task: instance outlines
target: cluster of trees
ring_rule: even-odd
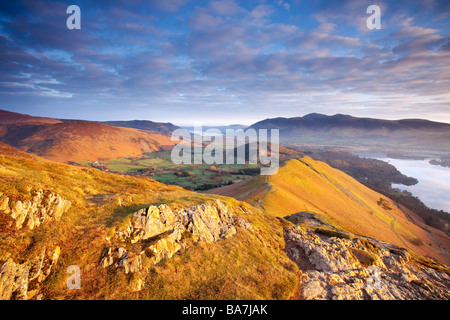
[[[410,186],[418,183],[417,179],[404,175],[391,164],[380,160],[368,158],[361,158],[358,156],[345,151],[337,151],[328,150],[324,151],[316,151],[311,155],[314,159],[326,162],[331,166],[343,171],[364,184],[377,187],[379,189],[390,189],[392,183],[401,184]]]
[[[203,191],[215,188],[221,187],[226,185],[230,185],[234,183],[232,180],[230,180],[226,182],[210,183],[202,184],[197,186],[192,190],[196,191]]]
[[[441,158],[440,160],[434,159],[429,161],[430,164],[435,165],[446,167],[450,167],[450,158]]]

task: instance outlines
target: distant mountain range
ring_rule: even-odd
[[[285,131],[289,130],[292,132],[300,129],[304,129],[324,131],[332,130],[338,128],[344,128],[359,129],[367,131],[375,131],[384,134],[378,130],[387,130],[391,131],[417,129],[424,130],[450,130],[450,124],[443,123],[420,119],[386,120],[370,118],[360,118],[342,114],[338,114],[331,116],[316,113],[312,113],[302,117],[284,118],[271,118],[260,121],[249,127],[256,128],[275,128],[273,127],[281,128]]]
[[[450,124],[442,123],[419,119],[387,120],[354,117],[349,115],[338,114],[331,116],[316,113],[312,113],[302,117],[286,118],[273,118],[260,121],[249,127],[255,129],[279,129],[282,141],[300,144],[338,145],[395,147],[400,148],[425,148],[446,151],[450,151]]]
[[[138,156],[144,153],[169,148],[175,144],[170,139],[171,132],[179,127],[169,123],[162,123],[145,120],[94,122],[90,121],[53,119],[46,117],[37,117],[0,110],[0,141],[28,152],[56,161],[69,161],[109,159],[127,156]],[[225,129],[280,129],[280,143],[289,146],[344,146],[389,150],[416,151],[420,150],[446,152],[450,152],[450,124],[442,123],[419,119],[387,120],[354,117],[349,115],[338,114],[331,116],[316,113],[312,113],[302,117],[265,119],[248,127],[240,124],[215,127],[225,134]],[[213,127],[202,127],[206,130]]]
[[[241,129],[245,131],[248,127],[249,126],[237,124],[231,124],[233,125],[215,126],[203,126],[201,127],[203,131],[204,132],[210,129],[216,129],[225,134],[227,129],[232,129],[234,130]],[[182,127],[182,128],[190,131],[193,132],[197,129],[196,128],[192,126],[185,126],[187,127]]]

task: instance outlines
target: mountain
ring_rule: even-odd
[[[302,117],[266,119],[249,126],[254,129],[279,129],[282,141],[298,144],[339,145],[376,147],[389,147],[394,149],[423,148],[442,151],[450,151],[450,124],[442,123],[419,119],[387,120],[354,117],[349,115],[338,114],[331,116],[316,113],[312,113]]]
[[[284,221],[285,252],[297,265],[300,271],[298,291],[293,298],[309,300],[402,300],[447,299],[450,293],[449,269],[450,257],[450,238],[444,233],[425,224],[417,215],[382,195],[366,187],[341,171],[332,168],[326,164],[307,157],[301,159],[288,161],[275,175],[264,177],[255,177],[232,185],[210,190],[210,194],[226,195],[247,202]]]
[[[225,300],[292,299],[431,299],[448,300],[450,296],[450,238],[443,232],[428,225],[415,213],[363,185],[343,172],[305,156],[299,151],[281,148],[283,164],[273,176],[258,176],[204,193],[198,193],[143,177],[120,175],[58,162],[79,157],[106,157],[158,150],[169,137],[144,130],[111,126],[95,122],[32,117],[4,112],[0,127],[1,138],[12,145],[0,142],[0,299],[84,299],[153,299]],[[68,290],[68,285],[76,285],[76,279],[67,273],[81,269],[81,286],[74,290]],[[310,115],[310,121],[321,121],[322,115]],[[45,155],[48,159],[35,155],[31,151]],[[12,146],[16,143],[22,150]]]
[[[312,113],[302,117],[286,118],[278,118],[266,119],[249,126],[252,128],[281,128],[287,132],[295,132],[300,129],[319,130],[325,132],[334,130],[338,128],[357,129],[368,131],[374,131],[384,135],[393,131],[416,129],[438,131],[446,131],[450,130],[450,124],[435,122],[427,120],[417,119],[391,120],[387,120],[368,118],[360,118],[342,114],[338,114],[331,116],[316,113]]]
[[[131,128],[142,130],[157,132],[166,135],[171,135],[173,131],[179,128],[171,123],[163,123],[155,122],[147,120],[133,120],[131,121],[109,121],[101,122],[111,126]]]
[[[143,155],[142,154],[169,148],[174,144],[167,135],[130,128],[115,127],[96,122],[76,120],[61,120],[46,118],[33,117],[5,111],[0,112],[0,141],[24,151],[38,155],[48,159],[62,162],[88,160],[90,161]]]

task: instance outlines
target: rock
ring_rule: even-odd
[[[345,283],[343,279],[337,274],[331,274],[329,278],[328,283],[333,286],[340,284],[341,284]]]
[[[52,252],[47,252],[45,247],[41,253],[41,254],[21,264],[16,263],[10,258],[4,263],[0,270],[0,300],[8,300],[12,299],[23,300],[28,300],[35,296],[39,293],[39,284],[43,282],[50,274],[56,265],[60,254],[60,247],[56,247]]]
[[[130,223],[123,229],[117,231],[112,239],[108,239],[109,243],[119,243],[126,247],[114,246],[105,248],[100,259],[100,265],[105,268],[114,265],[123,269],[125,273],[134,273],[142,271],[142,255],[148,256],[155,265],[165,259],[170,258],[184,247],[183,239],[187,235],[195,242],[213,243],[218,240],[231,237],[237,233],[237,227],[253,232],[253,227],[243,218],[235,214],[235,209],[227,206],[217,199],[216,204],[201,204],[187,208],[172,210],[168,205],[152,206],[138,211],[133,214]]]
[[[126,274],[139,272],[142,268],[142,259],[141,255],[136,255],[128,254],[126,255],[125,255],[119,260],[118,265],[119,267],[123,268],[123,269]]]
[[[132,288],[132,290],[136,292],[136,291],[140,291],[145,287],[145,283],[143,279],[141,278],[139,278],[131,282]]]
[[[445,300],[450,299],[450,277],[446,272],[426,267],[415,262],[406,250],[378,240],[363,238],[355,235],[349,238],[319,235],[310,230],[296,226],[284,228],[286,243],[285,253],[301,268],[300,285],[304,299],[359,300],[365,299],[380,300],[440,299]],[[307,258],[309,263],[304,263]],[[367,263],[371,263],[368,267]]]
[[[324,292],[324,289],[320,281],[315,280],[315,281],[306,282],[308,283],[303,287],[302,294],[305,300],[311,300],[317,297],[321,297]]]
[[[69,210],[71,206],[71,202],[61,198],[61,196],[48,191],[39,190],[33,193],[32,200],[16,201],[11,201],[7,196],[2,194],[0,197],[0,210],[3,214],[7,214],[14,222],[9,226],[18,230],[23,228],[25,226],[31,230],[48,221],[59,220],[62,215]]]
[[[363,286],[363,284],[359,283],[354,283],[350,284],[343,284],[336,286],[331,287],[331,292],[332,300],[363,300],[363,290],[361,290]]]
[[[9,197],[8,197],[2,193],[0,193],[0,211],[2,211],[6,214],[9,214],[10,212],[9,201]]]
[[[288,234],[288,241],[296,243],[299,247],[303,249],[310,263],[314,266],[316,270],[325,271],[339,271],[355,269],[360,266],[359,262],[351,253],[348,247],[342,244],[342,242],[349,242],[352,240],[332,238],[330,241],[324,241],[311,230],[308,230],[303,232],[297,232]]]

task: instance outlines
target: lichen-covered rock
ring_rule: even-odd
[[[39,255],[21,264],[15,262],[10,258],[4,263],[0,270],[0,300],[8,300],[12,299],[25,300],[31,299],[36,296],[39,291],[39,284],[43,282],[50,274],[56,265],[60,255],[60,249],[57,245],[53,251],[47,251],[45,247]]]
[[[48,221],[55,220],[59,220],[63,214],[69,210],[71,206],[71,202],[64,199],[59,195],[49,191],[44,191],[41,189],[33,193],[32,200],[16,201],[11,201],[5,194],[0,194],[0,214],[8,215],[11,219],[10,227],[18,230],[26,227],[31,230]]]
[[[450,296],[450,277],[446,272],[426,267],[414,261],[406,250],[378,240],[366,238],[359,236],[341,238],[333,236],[326,236],[297,226],[291,228],[287,226],[284,230],[286,242],[286,253],[299,267],[302,271],[300,282],[302,299],[313,300],[327,299],[332,300],[362,300],[367,299],[382,300],[439,299],[448,300]]]
[[[351,240],[345,239],[331,238],[330,241],[322,241],[320,236],[309,230],[297,232],[290,232],[288,240],[291,243],[290,250],[294,252],[294,257],[299,255],[299,249],[305,253],[310,263],[314,266],[316,270],[323,271],[329,271],[334,272],[354,269],[360,267],[360,263],[352,254],[349,247],[343,244],[343,242],[347,242]]]
[[[187,235],[195,242],[212,243],[220,239],[229,238],[236,234],[238,227],[248,230],[253,231],[251,224],[235,213],[235,208],[231,208],[217,200],[215,204],[202,204],[182,209],[172,209],[166,205],[153,206],[137,211],[132,215],[130,223],[124,228],[116,232],[112,241],[117,244],[104,249],[100,259],[101,266],[108,267],[113,265],[121,268],[127,273],[134,273],[142,271],[142,255],[148,256],[155,265],[165,259],[170,258],[184,247],[183,238]],[[138,282],[136,288],[142,287]]]
[[[318,280],[313,280],[315,281],[310,281],[305,284],[302,291],[303,296],[305,300],[311,300],[317,297],[322,297],[324,292],[324,284],[323,282]]]

